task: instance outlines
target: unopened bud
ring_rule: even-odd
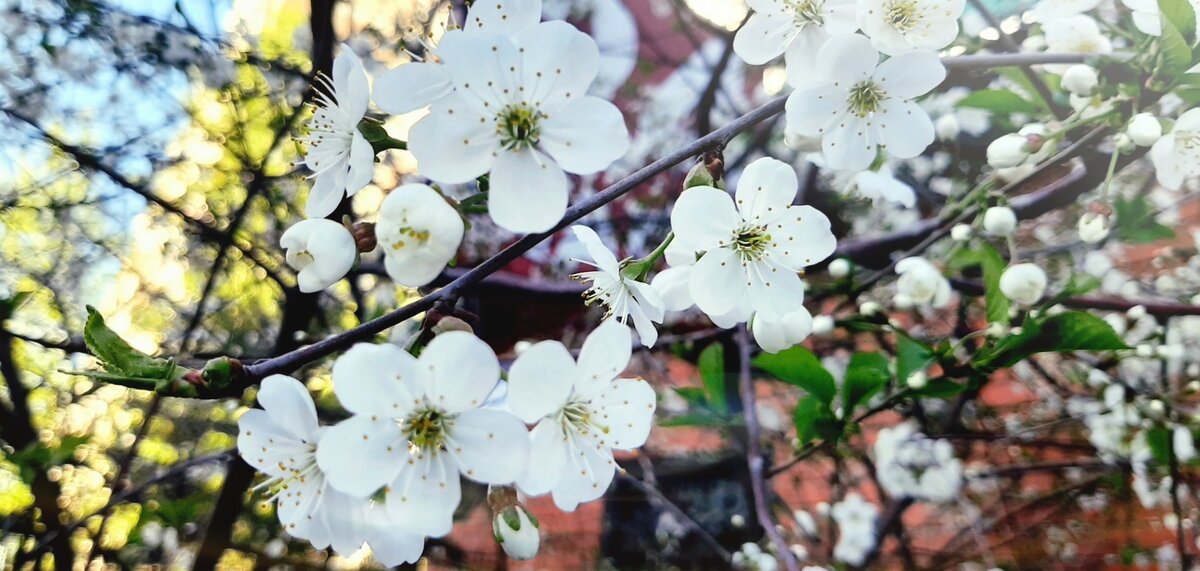
[[[1139,113],[1131,118],[1127,128],[1126,133],[1135,144],[1139,146],[1151,146],[1161,138],[1162,134],[1162,126],[1158,119],[1151,113]]]
[[[959,121],[955,115],[952,113],[939,117],[935,124],[935,131],[938,138],[943,141],[950,141],[956,139],[960,133],[961,129]]]
[[[835,322],[833,318],[827,315],[818,315],[813,317],[813,334],[820,336],[825,336],[831,334],[835,327]]]
[[[928,380],[927,374],[923,371],[916,371],[909,375],[906,381],[908,387],[915,390],[919,390],[927,386]]]
[[[879,303],[872,301],[868,301],[861,304],[859,308],[861,315],[870,317],[879,314],[883,308]]]
[[[698,186],[705,186],[723,188],[724,160],[719,153],[706,153],[689,172],[685,179],[683,188],[686,189]]]
[[[1017,218],[1015,213],[1011,208],[1004,206],[990,207],[985,211],[983,219],[983,225],[986,233],[992,236],[1008,236],[1014,231],[1017,225]]]
[[[1078,223],[1078,230],[1080,238],[1083,242],[1090,244],[1094,244],[1103,240],[1108,236],[1110,231],[1108,218],[1104,215],[1089,212],[1082,215]]]
[[[433,334],[438,335],[453,331],[462,331],[470,333],[474,333],[472,326],[465,321],[457,317],[451,316],[444,316],[432,328]]]
[[[488,503],[492,513],[492,523],[494,537],[510,558],[517,560],[529,560],[537,555],[540,545],[540,530],[538,520],[519,503],[515,489],[508,486],[495,486],[488,489]]]
[[[1066,70],[1062,76],[1061,81],[1062,88],[1078,96],[1090,96],[1100,80],[1097,71],[1089,65],[1081,64],[1072,66]]]
[[[851,270],[851,265],[849,261],[843,258],[838,258],[829,263],[828,270],[831,276],[838,279],[843,278],[849,275]]]
[[[956,241],[963,242],[970,240],[973,233],[971,226],[967,224],[960,223],[952,227],[950,234],[952,239]]]
[[[358,222],[353,225],[351,232],[354,238],[357,248],[360,253],[366,253],[374,251],[377,245],[375,233],[375,224],[366,222]]]
[[[1113,140],[1115,148],[1122,153],[1128,153],[1133,151],[1136,147],[1136,145],[1130,136],[1125,133],[1118,133]]]

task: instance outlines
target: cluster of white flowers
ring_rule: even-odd
[[[835,559],[855,566],[863,564],[878,540],[876,522],[879,512],[878,508],[856,493],[850,493],[840,502],[832,506],[830,514],[837,524],[839,535],[833,554]]]
[[[962,464],[955,456],[953,447],[949,441],[943,439],[933,440],[918,431],[915,423],[907,422],[880,431],[874,446],[876,471],[880,483],[887,492],[894,497],[906,497],[935,502],[944,502],[957,498],[962,482]]]
[[[499,389],[501,370],[496,356],[485,343],[467,331],[450,331],[437,336],[415,357],[396,345],[357,344],[333,363],[333,386],[339,402],[352,416],[327,428],[319,425],[315,405],[302,383],[279,374],[265,379],[257,397],[262,408],[248,411],[239,419],[238,451],[250,464],[270,477],[259,487],[270,489],[279,517],[289,534],[342,553],[352,553],[366,543],[380,562],[390,565],[414,561],[422,554],[424,538],[448,535],[461,497],[461,476],[484,484],[514,486],[528,495],[551,494],[558,508],[569,511],[604,494],[617,471],[611,450],[633,450],[648,438],[656,405],[655,391],[643,380],[618,378],[632,355],[629,329],[610,320],[588,335],[576,361],[561,343],[548,341],[532,346],[510,368],[506,391]]]

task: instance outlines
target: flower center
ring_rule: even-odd
[[[848,105],[851,112],[861,118],[865,117],[879,110],[887,96],[883,89],[872,80],[866,80],[856,84],[850,88],[848,98]]]
[[[795,23],[798,28],[802,29],[809,25],[814,25],[819,27],[824,26],[823,16],[821,12],[825,0],[787,0],[786,5],[793,11]]]
[[[560,413],[560,421],[565,428],[570,427],[581,434],[588,435],[593,427],[606,435],[609,431],[608,427],[598,423],[588,403],[580,401],[573,401],[565,406]]]
[[[892,27],[901,32],[908,32],[917,25],[919,16],[915,0],[895,0],[885,5],[885,19]]]
[[[738,229],[734,234],[732,248],[745,260],[759,261],[764,257],[767,247],[771,242],[771,237],[767,232],[766,225],[753,225],[747,224]]]
[[[314,256],[306,249],[295,254],[293,267],[297,270],[302,270],[312,264],[315,260]]]
[[[422,230],[409,226],[403,226],[396,230],[396,237],[390,241],[392,249],[398,251],[406,247],[409,243],[409,241],[413,241],[419,244],[423,244],[429,240],[430,236],[429,230]]]
[[[432,408],[427,408],[417,411],[402,422],[401,427],[402,431],[412,446],[422,450],[438,450],[443,448],[452,419],[441,410]]]
[[[497,131],[500,137],[502,146],[508,151],[515,151],[533,147],[538,143],[540,136],[540,124],[543,114],[524,103],[517,103],[506,106],[498,115]]]

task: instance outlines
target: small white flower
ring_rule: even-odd
[[[374,150],[358,128],[366,112],[369,99],[369,88],[366,74],[360,59],[344,44],[340,53],[334,61],[332,83],[326,82],[329,93],[318,91],[316,98],[318,107],[308,125],[308,135],[301,140],[307,145],[304,161],[306,167],[313,171],[315,180],[305,206],[306,215],[313,218],[323,217],[333,212],[344,196],[352,196],[370,182],[374,171]]]
[[[940,50],[954,41],[959,31],[958,20],[965,8],[965,0],[862,0],[858,6],[858,18],[861,28],[879,51],[893,56],[917,50]]]
[[[1162,32],[1162,14],[1157,2],[1154,0],[1122,0],[1122,3],[1131,10],[1133,23],[1138,30],[1150,36],[1161,36]]]
[[[839,539],[834,549],[834,559],[853,565],[860,565],[865,562],[866,555],[874,546],[876,541],[875,522],[878,515],[878,508],[865,500],[857,493],[852,492],[830,509],[830,514],[838,525]]]
[[[951,228],[951,238],[956,241],[963,242],[970,240],[973,234],[973,231],[970,225],[961,223]]]
[[[1097,243],[1105,239],[1109,234],[1110,230],[1108,218],[1102,214],[1088,212],[1082,215],[1078,223],[1078,232],[1081,240],[1086,243],[1091,244]]]
[[[983,226],[985,231],[988,235],[1000,237],[1011,235],[1015,230],[1018,221],[1015,212],[1010,208],[1006,206],[989,207],[984,213],[983,220]]]
[[[512,505],[493,516],[492,522],[493,532],[496,539],[510,558],[523,561],[532,559],[537,555],[540,545],[540,528],[538,523],[521,505]]]
[[[696,305],[712,318],[728,323],[744,321],[754,312],[775,320],[802,307],[805,288],[797,273],[803,268],[818,263],[833,253],[836,243],[827,216],[809,206],[792,206],[799,185],[794,169],[785,163],[769,158],[755,160],[743,170],[734,199],[725,191],[710,187],[694,187],[683,192],[671,214],[676,250],[693,260],[688,278],[688,293]]]
[[[895,266],[895,270],[900,276],[897,282],[897,291],[906,296],[915,304],[937,308],[944,307],[951,302],[951,290],[950,283],[934,265],[924,258],[920,257],[911,257],[900,260]]]
[[[1187,110],[1177,119],[1172,129],[1152,145],[1149,154],[1156,171],[1157,180],[1162,186],[1177,191],[1182,185],[1185,178],[1200,175],[1200,108]]]
[[[1099,83],[1099,77],[1097,71],[1091,66],[1084,64],[1077,64],[1070,67],[1064,72],[1061,78],[1061,87],[1074,95],[1085,97],[1090,96]]]
[[[832,169],[864,170],[874,162],[880,147],[886,155],[898,158],[911,158],[920,155],[934,139],[934,128],[928,114],[912,100],[928,92],[941,83],[945,76],[945,68],[934,52],[915,52],[893,57],[880,64],[878,52],[865,37],[853,33],[832,36],[820,49],[812,78],[796,88],[786,102],[787,128],[800,135],[820,136],[824,157]]]
[[[375,229],[376,239],[384,254],[385,267],[390,277],[399,284],[410,287],[422,286],[436,278],[457,252],[465,231],[464,223],[458,212],[435,189],[423,184],[405,184],[391,191],[382,203]]]
[[[1046,40],[1048,53],[1108,54],[1112,52],[1112,44],[1108,37],[1104,36],[1095,20],[1089,16],[1078,14],[1045,21],[1042,25]],[[1073,64],[1048,64],[1044,66],[1047,71],[1059,74],[1064,73]]]
[[[334,391],[343,407],[354,415],[327,430],[317,450],[317,459],[332,486],[356,497],[370,497],[382,488],[387,513],[400,531],[441,537],[451,530],[455,510],[461,498],[460,474],[482,483],[511,484],[524,471],[529,455],[529,434],[519,419],[504,411],[480,408],[499,380],[500,369],[496,356],[484,342],[466,332],[454,331],[435,336],[417,359],[396,345],[357,344],[336,360],[333,367]]]
[[[859,305],[859,313],[864,316],[870,317],[879,314],[883,311],[883,306],[877,302],[873,301],[866,301]]]
[[[407,63],[381,74],[374,83],[374,100],[381,109],[388,113],[398,115],[424,108],[452,94],[454,87],[449,71],[442,66],[438,57],[439,49],[435,46],[432,51],[435,57],[422,62]],[[542,0],[505,0],[501,2],[476,2],[471,4],[462,31],[469,33],[500,34],[514,40],[522,33],[538,24],[542,15]]]
[[[911,373],[905,381],[908,387],[914,390],[919,390],[928,385],[928,374],[924,371],[916,371]]]
[[[1035,263],[1022,263],[1011,266],[1004,271],[1000,278],[999,285],[1001,292],[1012,301],[1025,306],[1032,306],[1041,300],[1047,286],[1047,277],[1045,271]]]
[[[938,139],[944,141],[952,141],[958,138],[961,131],[960,123],[956,115],[952,113],[948,113],[938,118],[935,122],[935,131]]]
[[[801,342],[813,332],[814,324],[813,318],[806,308],[801,307],[796,310],[783,316],[777,320],[772,320],[764,314],[757,314],[752,321],[750,330],[755,341],[765,352],[774,353],[787,349]]]
[[[851,270],[851,265],[849,261],[844,258],[837,258],[829,263],[828,267],[828,271],[831,277],[838,278],[843,278],[849,275]]]
[[[765,64],[781,55],[785,56],[788,78],[799,79],[822,44],[832,34],[849,34],[857,31],[855,0],[752,0],[749,5],[753,12],[748,22],[738,30],[734,40],[734,50],[743,60],[752,65]]]
[[[941,439],[935,440],[918,431],[914,423],[907,422],[880,431],[874,446],[876,461],[876,473],[883,488],[893,497],[908,497],[926,501],[945,502],[957,498],[962,482],[962,462],[955,457],[953,447],[949,441]]]
[[[365,503],[328,486],[326,473],[319,466],[316,457],[320,440],[328,433],[318,425],[316,409],[306,388],[295,378],[273,374],[262,382],[257,398],[263,410],[251,409],[239,418],[238,450],[245,461],[269,477],[255,489],[273,489],[271,500],[276,503],[278,517],[289,535],[305,539],[320,549],[331,546],[340,553],[349,554],[357,550],[370,535],[363,531],[369,524]],[[402,556],[396,563],[416,561],[423,550],[423,537],[416,534],[392,533],[388,541]]]
[[[408,148],[415,155],[421,173],[435,180],[453,184],[465,183],[490,172],[488,204],[491,218],[502,227],[515,232],[541,232],[549,229],[563,217],[569,199],[566,173],[591,174],[605,169],[628,150],[629,136],[621,112],[611,102],[585,94],[599,71],[600,55],[594,39],[563,22],[542,22],[523,31],[514,38],[481,32],[448,31],[439,45],[439,55],[455,86],[453,92],[432,103],[429,114],[412,127]]]
[[[876,202],[883,200],[907,208],[913,208],[916,203],[916,196],[912,187],[896,178],[890,166],[885,163],[877,171],[865,170],[855,174],[850,183],[850,191],[855,192],[864,197]]]
[[[1125,132],[1137,146],[1151,146],[1159,140],[1162,136],[1162,127],[1160,122],[1153,114],[1143,112],[1135,115],[1131,118]]]
[[[813,318],[813,333],[820,336],[826,336],[833,332],[835,325],[835,321],[831,316],[825,315],[819,315]]]
[[[655,392],[645,380],[616,378],[627,367],[631,354],[631,337],[628,327],[607,320],[594,330],[584,342],[577,362],[559,341],[544,341],[533,345],[518,357],[509,370],[508,403],[513,412],[526,422],[537,424],[531,432],[532,452],[517,486],[530,496],[551,492],[556,506],[565,511],[573,511],[577,505],[601,497],[612,481],[616,468],[611,450],[632,450],[644,444],[651,428],[656,402]]]
[[[599,270],[579,273],[572,277],[592,282],[585,295],[588,304],[597,301],[606,307],[606,315],[625,325],[632,324],[637,331],[642,344],[647,347],[653,347],[657,339],[656,323],[662,323],[665,313],[665,304],[658,292],[648,284],[624,277],[617,257],[603,244],[596,232],[587,226],[577,225],[571,228],[576,237],[586,248],[592,259],[584,262],[594,266]]]
[[[350,270],[357,259],[357,245],[351,233],[342,225],[334,221],[318,218],[313,218],[298,222],[285,231],[280,239],[281,246],[287,251],[285,255],[288,265],[298,272],[297,279],[300,291],[308,293],[319,291],[329,287],[343,278]]]
[[[1099,4],[1100,0],[1039,0],[1029,12],[1034,22],[1046,23],[1067,16],[1073,16],[1091,10]]]
[[[1196,454],[1192,432],[1187,426],[1175,426],[1172,432],[1172,446],[1174,454],[1181,463],[1185,463],[1191,460]]]

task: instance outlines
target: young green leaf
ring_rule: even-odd
[[[847,415],[858,405],[883,388],[891,377],[888,361],[884,356],[878,353],[868,353],[856,352],[851,357],[845,376],[842,389],[843,405]]]
[[[1012,91],[1005,89],[986,89],[974,92],[958,101],[957,106],[961,108],[973,108],[986,110],[994,114],[1009,114],[1014,113],[1035,114],[1042,110],[1039,106],[1029,101]]]
[[[831,404],[835,397],[837,389],[834,378],[822,365],[812,352],[800,345],[774,354],[762,353],[753,360],[753,364],[760,369],[783,381],[801,388],[827,405]]]
[[[1033,354],[1047,352],[1092,351],[1120,350],[1129,348],[1106,321],[1089,313],[1073,311],[1028,321],[1023,325],[1021,333],[1002,339],[993,350],[981,353],[976,362],[977,366],[997,368],[1009,367]]]
[[[727,401],[725,391],[725,363],[723,346],[719,343],[713,343],[704,349],[698,358],[698,367],[700,372],[705,393],[708,401],[714,410],[723,413],[727,411]]]
[[[841,422],[837,420],[829,406],[813,395],[809,395],[799,401],[794,412],[794,423],[799,441],[802,446],[817,438],[832,441],[840,437],[843,426]]]
[[[932,348],[905,335],[898,335],[896,350],[896,359],[897,379],[903,384],[914,372],[924,371],[935,361],[935,355]]]
[[[975,249],[961,251],[950,260],[949,264],[951,268],[960,270],[965,268],[979,266],[982,272],[985,288],[985,300],[988,322],[1006,324],[1009,318],[1007,313],[1011,302],[1000,290],[999,285],[1000,278],[1007,266],[1003,258],[995,248],[987,244],[983,244]]]
[[[176,365],[171,361],[152,357],[133,348],[106,325],[100,313],[91,306],[87,306],[88,318],[85,325],[83,334],[85,343],[94,356],[101,360],[107,372],[119,376],[145,379],[164,380],[172,378],[176,371]]]

